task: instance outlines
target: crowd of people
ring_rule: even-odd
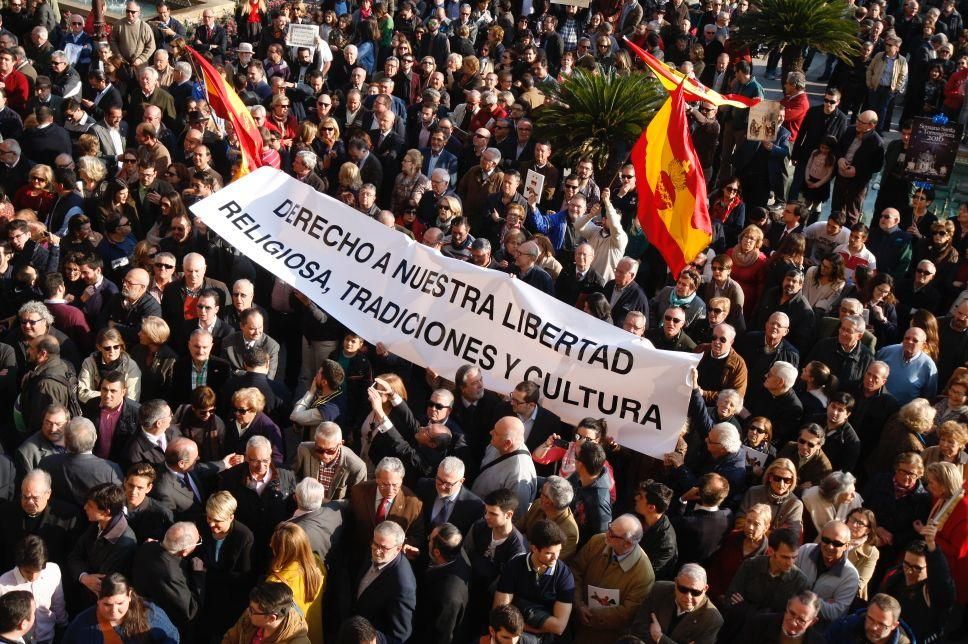
[[[572,74],[643,74],[623,36],[716,91],[763,98],[751,48],[738,42],[733,25],[748,1],[597,0],[588,8],[539,0],[328,2],[319,7],[243,0],[228,23],[208,7],[188,30],[162,3],[146,19],[133,1],[102,43],[92,39],[93,21],[47,0],[7,0],[0,18],[0,386],[0,642],[413,643],[926,642],[963,641],[968,623],[968,510],[964,482],[968,452],[968,202],[950,219],[904,172],[912,118],[940,113],[961,121],[968,52],[958,1],[872,0],[851,7],[862,46],[853,60],[827,60],[822,103],[810,106],[804,71],[787,73],[775,141],[747,141],[747,111],[699,103],[688,108],[694,140],[710,190],[713,243],[675,276],[641,230],[634,164],[602,181],[591,158],[566,162],[541,131],[541,110]],[[446,256],[506,274],[662,349],[700,354],[685,425],[675,451],[654,459],[619,445],[601,417],[567,425],[544,404],[547,383],[522,381],[509,391],[488,391],[481,367],[468,363],[452,374],[412,364],[354,330],[207,229],[189,208],[236,178],[241,154],[233,125],[211,112],[187,46],[209,59],[245,103],[264,140],[261,164],[274,167]],[[287,46],[288,23],[319,25],[313,48]],[[769,52],[761,78],[776,78],[780,52]],[[544,177],[540,194],[523,188],[530,171]],[[901,137],[885,145],[897,102]],[[872,211],[866,194],[878,175],[880,188]]]

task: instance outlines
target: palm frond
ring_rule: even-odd
[[[581,157],[591,157],[598,175],[624,161],[626,155],[668,95],[651,75],[637,71],[629,75],[597,74],[578,69],[571,77],[563,81],[558,88],[549,91],[549,101],[536,113],[536,132],[538,137],[548,139],[556,153],[566,160],[566,164],[573,167]]]
[[[760,44],[772,47],[785,45],[797,48],[812,47],[823,53],[831,54],[845,60],[858,52],[860,42],[856,32],[856,22],[853,18],[853,9],[841,0],[758,0],[756,9],[752,9],[735,20],[736,38],[741,42],[752,46]]]

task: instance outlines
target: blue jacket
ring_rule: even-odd
[[[551,242],[556,251],[562,249],[568,222],[568,211],[566,206],[554,214],[548,215],[542,214],[537,206],[529,208],[526,222],[529,229],[547,236]]]
[[[85,609],[69,625],[62,640],[62,644],[103,644],[105,640],[101,632],[96,615],[96,606]],[[150,629],[148,635],[147,641],[156,644],[180,644],[179,633],[163,610],[150,602],[145,601]],[[122,642],[128,643],[134,641],[118,633]]]
[[[863,609],[841,618],[832,624],[825,633],[826,640],[830,644],[851,644],[864,637],[866,613],[868,609]],[[893,644],[914,643],[916,639],[913,633],[904,621],[901,621],[898,627],[887,641],[887,644]]]

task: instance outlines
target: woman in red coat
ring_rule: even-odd
[[[742,286],[744,297],[744,314],[750,320],[764,288],[767,260],[766,255],[760,250],[764,237],[764,233],[758,226],[751,224],[743,230],[736,245],[725,252],[733,259],[733,266],[731,277]]]
[[[957,592],[957,601],[961,604],[968,604],[968,500],[965,493],[963,475],[960,467],[948,462],[937,462],[927,466],[925,472],[925,482],[934,502],[926,525],[915,524],[916,529],[923,534],[925,530],[936,530],[935,540],[946,557]]]

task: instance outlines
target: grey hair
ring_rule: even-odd
[[[94,447],[97,439],[97,434],[96,429],[92,421],[83,417],[78,417],[73,419],[69,422],[65,432],[65,446],[68,452],[75,454],[79,454],[91,451]]]
[[[781,311],[776,311],[770,315],[770,318],[775,318],[783,324],[789,327],[790,323],[790,319],[788,315]]]
[[[392,521],[384,521],[375,527],[374,533],[393,538],[396,546],[401,546],[405,540],[405,533],[402,527],[398,524]]]
[[[618,517],[614,522],[620,520],[626,520],[632,522],[632,530],[624,537],[631,543],[638,543],[642,538],[644,531],[641,521],[635,514],[627,513]]]
[[[719,441],[724,450],[731,454],[737,453],[741,447],[741,440],[738,431],[735,426],[730,423],[718,423],[712,427],[710,434],[716,431],[719,435]]]
[[[348,51],[352,51],[354,53],[358,55],[358,49],[355,45],[349,44],[345,46],[343,50],[344,52]]]
[[[342,431],[338,424],[330,421],[322,421],[317,427],[314,434],[314,439],[321,438],[328,440],[335,438],[342,438]]]
[[[806,87],[806,79],[805,75],[801,72],[794,71],[787,74],[787,82],[794,86],[796,89],[801,90]]]
[[[772,509],[767,503],[756,503],[747,509],[745,515],[747,518],[747,522],[750,515],[756,515],[765,519],[768,525],[772,520]]]
[[[316,168],[318,158],[315,152],[308,150],[301,150],[296,153],[296,158],[300,159],[306,166],[312,169]]]
[[[449,389],[440,388],[433,391],[431,395],[436,395],[446,400],[449,404],[453,405],[454,401],[454,395]]]
[[[192,74],[192,69],[190,63],[183,61],[178,61],[173,67],[177,70],[184,76],[187,78],[191,78]]]
[[[744,403],[744,398],[736,389],[722,389],[717,396],[717,402],[724,400],[731,400],[738,409],[741,409]]]
[[[771,371],[782,380],[786,389],[790,388],[796,383],[798,376],[798,370],[790,363],[783,361],[776,361],[771,368]]]
[[[255,105],[250,107],[249,106],[250,115],[254,118],[260,116],[266,116],[267,112],[265,107],[261,105]]]
[[[171,415],[171,409],[165,400],[157,399],[145,402],[141,405],[139,413],[139,424],[143,430],[147,430],[164,418]]]
[[[431,174],[431,178],[439,180],[445,180],[449,182],[450,176],[447,170],[443,168],[435,168]]]
[[[553,475],[546,478],[545,485],[548,489],[548,495],[549,499],[556,509],[561,510],[569,506],[574,498],[574,489],[570,483],[565,479],[557,475]]]
[[[849,315],[842,318],[842,323],[847,322],[851,324],[855,327],[861,332],[866,331],[866,323],[862,317],[858,315]]]
[[[268,450],[271,454],[272,448],[271,442],[266,437],[259,435],[255,435],[248,439],[246,446],[246,453],[251,449],[256,448]]]
[[[183,258],[182,263],[183,268],[188,266],[190,261],[199,261],[202,263],[203,267],[207,267],[207,263],[205,257],[201,254],[196,252],[187,253]]]
[[[676,579],[683,577],[699,582],[702,586],[707,586],[707,574],[704,568],[698,564],[694,563],[687,563],[680,569],[676,577]]]
[[[809,607],[814,611],[814,615],[819,614],[820,608],[820,599],[817,594],[809,590],[804,590],[790,598],[787,603],[788,607],[791,601],[797,600],[802,604]]]
[[[836,497],[852,488],[855,488],[856,482],[856,477],[849,472],[835,471],[825,477],[821,482],[819,486],[819,494],[825,499],[832,502]]]
[[[35,468],[25,474],[21,486],[34,479],[40,479],[49,491],[52,486],[52,482],[51,475],[46,471],[39,468]]]
[[[50,54],[51,60],[57,59],[58,60],[64,60],[64,61],[68,60],[67,53],[62,50],[56,50]]]
[[[18,309],[18,317],[28,314],[39,315],[49,327],[54,325],[54,320],[53,316],[46,306],[41,302],[36,300],[27,302]]]
[[[164,550],[170,554],[174,554],[190,548],[196,545],[199,539],[199,533],[197,528],[194,523],[186,521],[176,523],[169,527],[165,534],[161,545]]]
[[[254,285],[252,281],[248,279],[244,278],[240,278],[233,283],[233,287],[241,285],[246,286],[250,289],[254,291]]]
[[[438,467],[438,471],[447,474],[451,474],[463,478],[465,474],[465,464],[461,459],[454,456],[446,456],[440,463]]]
[[[314,478],[306,477],[295,486],[295,498],[298,509],[304,511],[313,511],[320,508],[325,498],[325,489],[323,484]]]
[[[375,474],[382,472],[397,473],[404,477],[405,473],[405,468],[402,461],[398,458],[394,457],[385,457],[380,460],[375,469]]]
[[[147,66],[142,68],[139,74],[139,78],[144,75],[147,74],[153,78],[156,82],[159,78],[157,70],[149,66]]]
[[[489,159],[499,163],[502,159],[502,155],[499,149],[491,147],[487,147],[482,153],[482,156],[487,155]]]

